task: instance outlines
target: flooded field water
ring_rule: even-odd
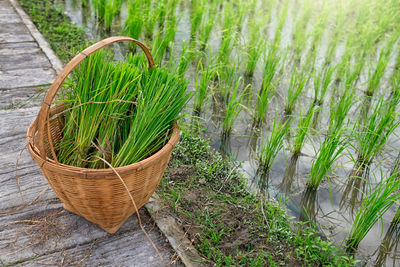
[[[306,180],[309,175],[311,166],[320,145],[325,137],[322,133],[327,130],[329,118],[329,99],[325,98],[325,105],[328,107],[320,109],[317,123],[313,128],[318,130],[309,135],[299,155],[293,155],[288,148],[294,140],[288,136],[284,142],[284,149],[279,152],[264,183],[271,197],[284,201],[291,215],[302,221],[315,223],[324,236],[328,236],[339,246],[343,246],[365,192],[391,173],[397,161],[399,144],[398,131],[392,134],[384,147],[371,164],[367,180],[349,178],[353,172],[354,164],[350,157],[357,154],[351,145],[335,163],[336,168],[333,173],[329,173],[317,190],[309,190],[306,186]],[[253,127],[253,117],[244,109],[234,124],[234,129],[230,135],[223,135],[221,125],[224,118],[224,106],[214,96],[206,102],[199,119],[189,118],[188,121],[197,120],[206,126],[206,134],[211,138],[213,147],[219,149],[238,164],[249,179],[251,187],[257,188],[258,180],[262,178],[257,171],[259,167],[259,157],[261,130]],[[367,265],[377,265],[398,266],[400,231],[399,225],[390,223],[399,205],[394,205],[385,214],[380,222],[375,224],[360,244],[356,257]],[[128,16],[128,2],[123,0],[120,14],[116,15],[110,32],[105,31],[104,26],[97,22],[94,9],[90,4],[83,8],[78,0],[56,0],[56,4],[62,7],[73,23],[85,29],[90,40],[95,41],[112,35],[122,35],[121,30]],[[278,89],[268,108],[264,128],[269,132],[272,126],[275,110],[283,111],[287,92],[285,84],[289,84],[290,74],[284,72]],[[179,21],[175,39],[175,53],[180,54],[182,41],[190,39],[190,1],[186,4],[179,4],[177,10]],[[354,123],[361,114],[363,107],[363,97],[369,75],[370,69],[366,68],[361,72],[355,93],[357,100],[350,110],[347,118]],[[288,15],[282,31],[282,43],[290,44],[292,39],[291,35],[295,27],[293,17],[297,14],[292,0],[290,1]],[[304,112],[313,100],[313,88],[309,84],[300,97],[293,115],[295,117]],[[322,68],[324,57],[328,50],[328,30],[322,36],[315,62],[315,69]],[[396,64],[395,56],[392,56],[381,84],[382,89],[389,83]],[[262,80],[262,72],[258,67],[253,77],[245,82],[252,84],[252,91],[254,95]],[[270,27],[264,32],[268,36],[273,36],[278,20],[278,9],[274,9],[271,13]],[[220,45],[220,29],[214,28],[211,34],[209,45],[217,50]],[[196,73],[196,64],[192,63],[186,74],[189,81],[189,88],[193,90]],[[333,61],[339,61],[344,52],[344,41],[337,45]],[[237,42],[245,42],[247,29],[245,25]],[[239,56],[244,52],[238,48],[233,51],[231,57]],[[254,97],[249,103],[250,107],[255,105]],[[295,123],[290,131],[290,135],[294,135]],[[310,45],[309,41],[305,44],[307,52]],[[332,94],[332,101],[337,101],[334,94]],[[151,48],[151,40],[145,41]],[[378,57],[372,62],[366,64],[377,63]],[[289,62],[283,69],[293,63]]]

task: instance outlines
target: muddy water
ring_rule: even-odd
[[[368,185],[360,179],[349,179],[354,167],[348,156],[357,154],[350,149],[339,161],[335,172],[321,184],[317,191],[306,190],[306,182],[315,153],[323,139],[318,133],[310,137],[313,142],[307,142],[303,148],[300,156],[293,156],[288,149],[281,151],[274,162],[266,185],[271,196],[277,199],[283,199],[293,217],[303,221],[310,221],[316,224],[323,235],[328,236],[340,247],[345,240],[363,196],[362,192],[366,192]],[[234,131],[227,138],[221,135],[221,124],[224,118],[224,112],[221,105],[210,99],[203,108],[204,112],[201,116],[200,122],[207,126],[206,134],[211,137],[213,147],[219,149],[239,164],[249,179],[249,185],[256,189],[257,180],[262,179],[257,175],[260,140],[260,131],[252,129],[252,116],[243,111],[235,123]],[[391,266],[398,265],[400,231],[397,225],[390,223],[398,206],[394,206],[386,213],[381,223],[376,224],[361,243],[357,255],[366,265],[371,266],[375,264]],[[56,0],[56,4],[63,8],[73,23],[86,29],[89,39],[95,40],[114,35],[121,35],[121,28],[127,16],[127,7],[124,1],[121,13],[115,17],[111,32],[106,32],[96,20],[91,5],[82,9],[79,0]],[[398,149],[400,142],[393,134],[384,150],[375,160],[371,167],[368,180],[373,185],[390,174],[398,156]],[[180,21],[175,40],[176,53],[181,50],[181,42],[189,39],[190,25],[188,8],[182,5],[178,7]],[[286,93],[283,85],[281,90],[270,104],[265,129],[270,130],[275,109],[282,110]],[[364,89],[368,70],[361,75],[357,93],[360,97],[359,101],[351,110],[348,117],[353,121],[359,116],[362,99],[362,89]],[[290,16],[294,10],[289,10],[288,20],[283,29],[282,40],[290,44],[290,33],[293,27],[293,20]],[[328,109],[323,109],[319,115],[319,120],[315,128],[323,132],[327,127],[329,113]],[[328,32],[324,32],[321,46],[316,62],[318,69],[323,63],[323,56],[327,49]],[[304,92],[301,107],[297,106],[295,115],[299,115],[299,108],[304,111],[308,107],[313,95],[312,87]],[[254,92],[258,90],[261,79],[261,71],[258,70],[252,80]],[[210,39],[211,46],[218,47],[220,34],[214,30]],[[192,88],[195,72],[195,66],[190,66],[187,76],[192,80],[190,84]],[[339,44],[335,56],[336,62],[343,53],[343,44]],[[271,24],[277,21],[276,16],[278,12],[272,12]],[[393,66],[393,61],[388,66],[387,83],[390,77],[390,70]],[[273,35],[274,25],[268,29],[268,35]],[[291,140],[287,139],[284,146],[288,148]],[[116,45],[115,52],[122,54],[121,50]],[[234,50],[233,55],[239,53]]]

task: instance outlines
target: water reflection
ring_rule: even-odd
[[[290,159],[289,164],[287,167],[285,174],[280,185],[280,190],[287,196],[288,196],[292,193],[291,189],[294,178],[297,168],[297,164],[300,153],[295,153],[297,154],[293,154]]]
[[[361,204],[363,200],[366,193],[366,187],[369,175],[369,166],[365,166],[361,165],[360,167],[355,166],[348,177],[348,181],[344,190],[340,203],[340,208],[343,210],[347,210],[348,207],[350,214],[353,218]]]
[[[231,138],[231,137],[230,133],[222,133],[220,139],[221,140],[220,145],[220,151],[222,151],[225,155],[229,157],[232,153]]]
[[[313,225],[316,220],[316,217],[318,212],[317,197],[317,190],[307,187],[307,188],[303,193],[300,203],[300,208],[301,208],[299,216],[299,220],[305,222],[310,226],[314,226]]]
[[[375,266],[385,266],[388,256],[391,255],[390,259],[391,258],[393,266],[398,266],[395,261],[400,257],[398,248],[400,240],[400,228],[399,224],[400,220],[400,208],[396,214],[389,227],[381,244],[377,250],[374,254],[378,254],[375,261]]]

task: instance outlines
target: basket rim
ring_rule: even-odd
[[[56,162],[48,157],[44,161],[38,153],[38,147],[31,142],[32,136],[34,136],[33,130],[36,122],[36,119],[29,127],[27,133],[26,140],[26,144],[30,153],[34,160],[38,162],[40,167],[50,168],[54,170],[57,170],[71,173],[82,174],[86,177],[87,176],[92,175],[98,176],[100,175],[105,177],[106,179],[108,175],[115,175],[115,171],[110,168],[96,169],[77,167]],[[149,157],[146,158],[132,164],[118,167],[114,169],[119,173],[130,172],[135,171],[139,171],[148,167],[156,163],[158,159],[169,154],[178,141],[180,136],[180,130],[179,126],[175,120],[172,127],[173,131],[171,136],[167,143],[160,149]]]

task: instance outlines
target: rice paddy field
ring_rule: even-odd
[[[56,5],[64,9],[72,22],[85,29],[90,40],[95,41],[113,35],[127,35],[143,41],[151,48],[157,65],[169,68],[176,64],[179,75],[186,78],[193,96],[186,109],[186,122],[195,130],[203,125],[214,146],[222,151],[241,167],[248,178],[250,190],[262,190],[275,199],[285,199],[288,209],[297,219],[316,226],[323,236],[329,236],[336,245],[369,265],[395,266],[399,258],[400,222],[399,136],[400,68],[399,40],[400,34],[400,2],[395,0],[246,0],[227,1],[219,0],[56,0]],[[136,52],[136,48],[127,46],[114,46],[115,53],[122,55],[129,51]]]

